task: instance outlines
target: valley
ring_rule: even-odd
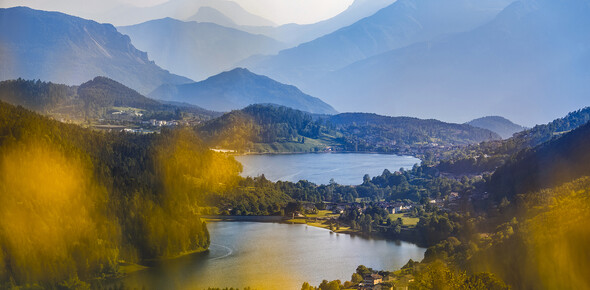
[[[0,2],[0,289],[206,289],[210,290],[295,289],[307,290],[394,289],[588,289],[590,226],[590,176],[589,37],[590,1],[510,0],[255,0],[114,0],[101,2],[10,0]]]

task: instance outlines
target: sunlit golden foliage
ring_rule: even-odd
[[[590,192],[590,178],[587,177],[544,192],[539,193],[550,198],[550,202],[545,211],[533,217],[526,222],[524,235],[528,237],[527,243],[543,286],[548,289],[590,289],[590,280],[588,274],[590,270],[590,252],[588,248],[590,244]]]
[[[445,264],[443,261],[438,260],[428,264],[416,274],[415,279],[409,285],[409,289],[454,289],[489,289],[499,290],[510,289],[507,285],[492,274],[488,273],[478,273],[470,275],[463,271],[458,270],[451,266]]]
[[[170,132],[171,136],[167,136],[156,148],[156,172],[161,176],[168,201],[178,201],[182,203],[193,200],[198,199],[200,194],[204,191],[210,191],[214,192],[224,190],[234,186],[239,181],[238,174],[242,170],[241,165],[230,157],[212,151],[202,144],[202,143],[193,131],[188,129],[181,129]]]
[[[233,158],[210,151],[191,130],[165,130],[159,135],[133,135],[97,132],[50,120],[32,112],[0,102],[0,286],[40,284],[49,287],[83,284],[90,279],[116,273],[119,262],[141,262],[148,259],[172,257],[187,252],[206,249],[209,244],[209,236],[205,225],[200,219],[199,206],[205,196],[219,194],[230,189],[239,179],[240,165]]]
[[[139,214],[145,233],[144,257],[165,257],[187,252],[206,249],[209,244],[209,237],[205,224],[200,220],[199,205],[207,194],[215,193],[226,190],[236,184],[239,179],[238,175],[242,166],[230,157],[211,151],[201,143],[192,130],[185,129],[168,132],[157,141],[153,151],[156,176],[160,181],[160,193],[154,197],[136,194],[131,211]]]
[[[465,273],[458,271],[456,271],[446,265],[438,260],[427,265],[426,269],[424,269],[417,274],[414,282],[409,287],[413,289],[459,289],[466,279]]]
[[[248,115],[241,111],[232,111],[232,112],[210,121],[199,129],[201,134],[205,134],[206,139],[208,139],[210,143],[223,148],[240,149],[245,149],[251,147],[256,138],[256,137],[260,130],[260,126],[257,125],[253,117]]]
[[[476,271],[489,271],[497,274],[508,283],[517,288],[546,289],[590,289],[590,281],[587,276],[590,271],[590,253],[588,249],[590,238],[590,178],[585,177],[552,189],[548,189],[519,196],[517,201],[522,209],[519,215],[510,222],[500,225],[490,237],[480,241],[481,251],[474,254],[473,258],[470,262],[470,268]]]
[[[106,189],[92,181],[92,166],[84,156],[73,154],[68,155],[43,140],[32,140],[14,145],[1,151],[0,162],[0,246],[3,250],[0,262],[0,273],[5,281],[10,277],[18,283],[38,282],[55,283],[73,277],[87,277],[95,273],[115,271],[118,252],[117,247],[113,239],[118,233],[117,227],[104,215],[108,199]]]

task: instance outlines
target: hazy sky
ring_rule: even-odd
[[[354,0],[231,0],[240,4],[243,8],[252,13],[261,16],[278,24],[293,23],[312,23],[333,17],[346,9]],[[60,11],[66,13],[90,19],[89,15],[100,15],[101,12],[105,12],[115,8],[119,5],[124,4],[146,7],[168,2],[170,0],[102,0],[98,1],[74,0],[0,0],[0,7],[4,8],[15,6],[28,6],[36,9]]]
[[[278,24],[293,23],[311,23],[330,18],[344,11],[354,0],[235,0],[245,9],[254,14],[259,15]]]

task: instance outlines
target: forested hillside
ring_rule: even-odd
[[[292,150],[297,151],[321,150],[400,153],[416,154],[426,148],[466,145],[488,140],[500,139],[499,135],[488,130],[461,124],[454,124],[433,120],[424,120],[406,117],[392,117],[360,113],[347,113],[330,116],[314,115],[285,107],[269,105],[252,105],[241,110],[233,111],[219,118],[209,121],[197,129],[212,146],[241,150],[254,150],[257,143],[302,144],[313,145],[313,147],[296,145]]]
[[[166,104],[147,98],[135,91],[111,79],[104,77],[95,77],[94,79],[86,82],[79,86],[70,86],[48,82],[21,79],[4,81],[0,82],[0,100],[36,111],[45,115],[78,121],[99,118],[110,118],[115,108],[128,108],[139,109],[145,117],[158,116],[174,116],[185,113],[200,119],[209,119],[220,114],[196,106],[185,104]]]
[[[518,150],[505,159],[506,163],[493,173],[468,178],[465,173],[449,178],[439,175],[437,167],[423,163],[410,171],[386,172],[355,187],[354,192],[360,194],[366,189],[372,188],[370,195],[378,197],[380,193],[391,192],[390,198],[422,198],[422,205],[412,208],[411,213],[420,218],[415,231],[429,246],[422,261],[416,262],[411,260],[399,270],[391,272],[358,266],[357,273],[377,273],[390,278],[385,284],[414,289],[489,289],[587,289],[590,285],[586,278],[590,263],[585,253],[590,237],[590,228],[585,222],[589,217],[590,197],[590,155],[587,149],[590,143],[590,122],[566,133],[554,134],[576,126],[587,117],[585,109],[519,134],[510,141],[496,142],[496,150]],[[353,211],[346,211],[338,220],[343,221],[356,216]],[[424,202],[424,198],[438,198],[435,203]],[[346,281],[343,286],[356,284],[353,273],[352,282]],[[368,225],[362,222],[368,217],[362,217],[360,227],[364,228]],[[369,228],[379,228],[379,223],[371,223]],[[373,221],[380,220],[379,215],[373,215]],[[341,281],[333,281],[329,284],[341,285]],[[453,199],[451,192],[457,193]]]
[[[493,172],[495,169],[504,164],[515,154],[525,149],[533,148],[548,141],[558,139],[566,133],[579,127],[590,121],[590,106],[570,113],[564,117],[557,119],[547,124],[539,125],[527,130],[517,133],[512,137],[507,140],[486,142],[465,147],[458,150],[447,152],[443,157],[439,159],[440,163],[438,167],[441,171],[458,174],[463,173],[478,174],[484,172]]]
[[[556,139],[545,143],[531,150],[522,152],[509,161],[507,164],[497,169],[493,175],[491,181],[496,198],[499,200],[503,197],[512,197],[516,194],[525,193],[559,185],[565,182],[584,176],[590,176],[590,149],[590,122]]]
[[[268,105],[252,105],[240,110],[233,111],[206,123],[197,129],[206,141],[213,145],[227,148],[244,150],[252,147],[254,143],[292,142],[299,143],[305,143],[305,138],[320,138],[322,130],[327,131],[319,122],[313,120],[311,115],[303,112],[285,107]]]
[[[447,123],[436,120],[425,120],[408,117],[391,117],[365,113],[345,113],[330,117],[326,120],[345,135],[346,150],[378,151],[382,148],[400,147],[420,145],[427,146],[443,146],[464,145],[478,143],[483,141],[500,139],[499,135],[486,129],[477,128],[468,125]]]
[[[136,262],[208,249],[209,237],[205,224],[199,218],[199,207],[208,194],[221,192],[233,187],[239,180],[240,165],[234,160],[211,151],[189,130],[163,131],[160,135],[107,134],[53,121],[25,109],[0,102],[0,264],[1,281],[12,281],[18,285],[37,283],[44,287],[52,287],[65,281],[87,280],[102,275],[114,275],[118,273],[119,261]]]
[[[157,109],[162,106],[162,104],[154,100],[146,98],[137,92],[117,82],[105,77],[96,77],[94,79],[84,83],[78,88],[78,93],[80,97],[88,106],[111,107],[132,107],[144,109]]]
[[[56,84],[49,82],[43,82],[39,80],[35,81],[28,81],[20,79],[0,82],[0,100],[16,105],[19,105],[32,110],[45,114],[50,114],[56,112],[65,112],[70,113],[74,116],[79,116],[82,112],[84,104],[77,96],[77,87],[69,86],[61,84]]]

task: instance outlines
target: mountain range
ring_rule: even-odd
[[[198,6],[197,12],[183,21],[168,17],[149,21],[133,25],[117,27],[118,31],[129,36],[135,46],[139,49],[147,52],[149,57],[162,67],[178,74],[197,80],[201,80],[224,71],[237,67],[240,62],[250,57],[275,54],[281,50],[324,35],[372,14],[381,8],[390,4],[393,0],[356,0],[347,10],[332,18],[317,23],[304,25],[292,24],[277,26],[263,26],[241,25],[219,10],[213,7],[215,1],[208,1],[198,4],[203,5],[211,4],[212,6]],[[191,10],[191,6],[184,8]]]
[[[486,0],[482,1],[474,0],[451,0],[442,2],[435,0],[399,0],[373,14],[350,25],[316,39],[282,51],[277,55],[262,57],[255,57],[245,61],[241,64],[255,72],[267,75],[278,80],[306,88],[318,78],[330,72],[344,67],[357,61],[420,41],[436,39],[450,33],[468,31],[490,20],[510,2],[506,0],[496,1]],[[364,77],[372,77],[370,73]],[[326,87],[327,91],[332,87]]]
[[[268,26],[273,27],[278,25],[271,21],[247,11],[237,3],[233,1],[221,0],[194,0],[190,1],[182,0],[170,0],[154,6],[140,7],[132,4],[122,5],[110,11],[105,11],[95,16],[103,21],[115,24],[119,26],[125,26],[132,25],[156,19],[169,17],[180,20],[189,20],[198,16],[200,8],[208,7],[218,11],[238,25],[249,26]]]
[[[117,32],[113,26],[54,12],[41,11],[20,7],[1,10],[0,46],[0,60],[3,64],[0,80],[14,79],[20,77],[74,85],[101,75],[122,83],[144,95],[163,85],[167,87],[191,83],[191,79],[170,73],[156,65],[161,63],[166,67],[198,80],[242,64],[254,73],[267,75],[278,82],[292,84],[313,96],[318,96],[341,111],[366,111],[392,116],[401,115],[461,122],[481,116],[498,115],[506,116],[517,123],[529,126],[555,118],[575,109],[587,106],[587,96],[590,91],[590,39],[583,27],[590,27],[590,6],[587,0],[573,0],[558,3],[547,0],[492,1],[452,0],[443,3],[433,0],[400,0],[395,2],[358,0],[339,16],[316,24],[334,28],[335,23],[346,23],[385,6],[375,13],[319,38],[282,51],[275,55],[259,56],[278,50],[282,44],[270,37],[239,31],[247,27],[286,29],[289,25],[276,27],[263,21],[237,21],[239,15],[226,9],[221,0],[209,0],[189,5],[184,12],[169,12],[183,1],[175,0],[160,7],[162,11],[150,8],[154,15],[166,11],[178,18],[222,22],[226,25],[240,27],[235,29],[209,23],[185,22],[168,18],[121,28],[133,36],[133,43],[143,46],[156,61],[151,61],[146,53],[137,49],[128,37]],[[297,108],[309,111],[307,106]]]
[[[331,18],[311,24],[298,24],[292,23],[279,26],[255,26],[241,25],[228,23],[227,19],[229,18],[219,11],[215,12],[210,10],[212,16],[201,15],[201,19],[205,19],[221,25],[230,27],[256,34],[262,34],[287,44],[290,47],[296,46],[302,43],[310,41],[322,36],[333,32],[341,28],[352,24],[364,18],[372,15],[381,9],[395,2],[395,0],[354,0],[354,2],[343,12]],[[195,19],[195,16],[188,19]]]
[[[39,11],[24,7],[0,9],[0,62],[2,66],[0,73],[0,80],[21,78],[30,79],[38,79],[71,85],[79,84],[96,76],[103,75],[118,81],[144,94],[150,92],[161,84],[179,84],[191,82],[190,79],[169,73],[148,59],[147,54],[135,48],[128,37],[121,34],[111,24],[103,24],[56,12]]]
[[[233,68],[240,61],[253,55],[275,53],[286,46],[281,43],[266,36],[252,34],[235,29],[225,27],[212,23],[185,22],[169,18],[163,18],[131,26],[117,27],[118,31],[129,36],[136,47],[148,52],[149,57],[159,65],[176,73],[196,80],[200,80]]]
[[[488,116],[476,119],[475,119],[466,123],[467,124],[476,127],[487,129],[496,133],[500,135],[504,139],[512,137],[514,133],[520,132],[526,129],[525,127],[515,124],[509,120],[505,118],[498,116]]]
[[[296,87],[280,83],[265,76],[257,75],[241,67],[212,77],[200,82],[180,85],[163,85],[147,96],[159,100],[185,102],[216,111],[228,111],[243,108],[251,104],[270,103],[289,107],[307,112],[323,114],[332,114],[337,113],[332,107],[319,99],[303,93]]]
[[[587,0],[558,1],[540,0],[521,0],[508,6],[491,21],[473,30],[407,46],[365,59],[329,73],[325,77],[316,79],[311,86],[299,86],[312,94],[323,96],[327,102],[338,104],[337,110],[371,111],[391,115],[406,114],[414,116],[456,121],[460,118],[473,118],[484,115],[501,114],[518,123],[528,125],[546,122],[577,108],[587,106],[590,92],[590,39],[585,27],[590,27],[590,6]],[[457,115],[457,108],[462,108],[464,113]]]
[[[241,27],[237,24],[230,18],[214,8],[205,6],[199,8],[199,10],[192,16],[184,20],[186,21],[190,21],[212,23],[217,24],[225,27],[232,28]]]

